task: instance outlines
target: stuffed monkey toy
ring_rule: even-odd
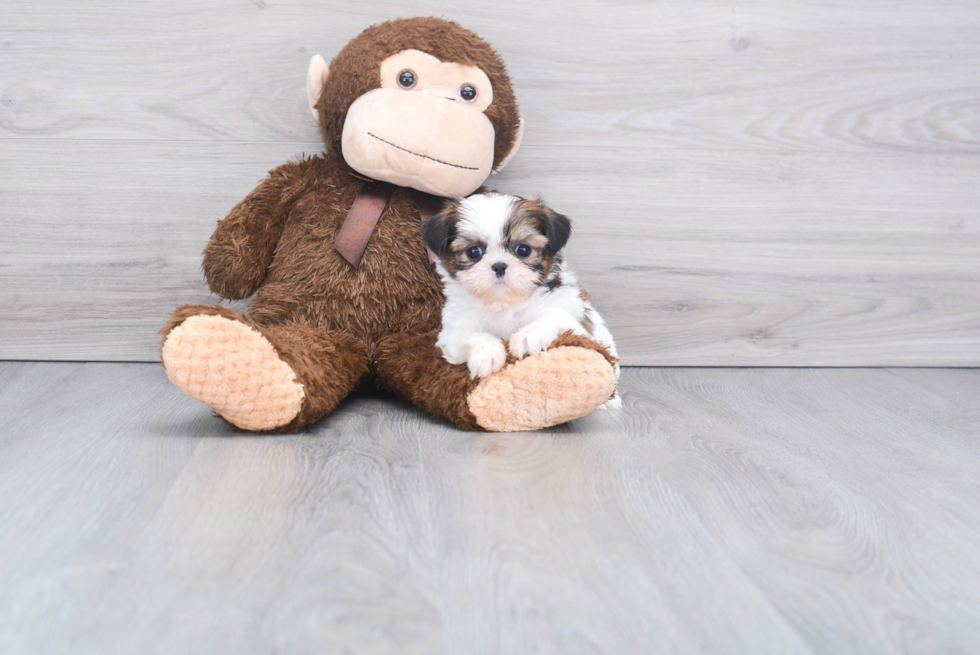
[[[547,351],[508,364],[488,378],[472,380],[466,365],[449,365],[435,346],[444,298],[420,232],[420,222],[439,211],[441,198],[468,196],[508,162],[520,144],[523,126],[507,72],[499,55],[480,37],[452,22],[435,18],[411,18],[374,25],[349,42],[328,66],[318,54],[312,59],[307,80],[310,103],[327,151],[277,167],[219,223],[205,250],[203,268],[210,290],[226,299],[254,298],[244,315],[221,305],[187,305],[177,308],[163,328],[162,361],[170,380],[186,393],[212,407],[225,420],[243,430],[292,432],[329,414],[357,385],[369,385],[396,393],[423,410],[463,428],[508,431],[539,429],[583,416],[609,399],[615,388],[614,358],[595,341],[568,333],[559,337]]]

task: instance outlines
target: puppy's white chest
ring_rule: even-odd
[[[483,313],[481,329],[494,335],[502,339],[509,339],[511,335],[529,322],[527,307],[520,307],[513,309],[501,310],[497,311],[484,309]]]

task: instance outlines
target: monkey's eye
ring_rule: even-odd
[[[528,245],[524,244],[518,244],[514,249],[516,256],[522,259],[528,257],[531,253],[531,249]]]
[[[417,79],[415,73],[411,70],[407,69],[400,72],[398,76],[398,83],[402,88],[409,89],[415,86]]]
[[[470,103],[474,101],[477,97],[477,90],[473,85],[469,84],[463,84],[459,89],[459,95],[461,99],[465,102]]]
[[[474,261],[478,261],[483,255],[483,248],[479,246],[473,246],[464,251],[468,258]]]

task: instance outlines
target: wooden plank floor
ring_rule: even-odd
[[[978,652],[980,636],[980,371],[925,369],[625,369],[624,408],[534,434],[462,433],[388,398],[360,397],[299,436],[239,435],[169,384],[159,366],[142,364],[7,363],[0,369],[0,653],[655,653],[793,653]]]

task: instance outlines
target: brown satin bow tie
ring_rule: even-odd
[[[390,199],[397,187],[390,183],[375,181],[366,181],[358,192],[336,239],[336,249],[354,268],[358,267],[369,240]],[[411,189],[412,198],[423,222],[441,210],[445,199],[434,195]],[[435,261],[436,255],[426,247],[430,263]]]

